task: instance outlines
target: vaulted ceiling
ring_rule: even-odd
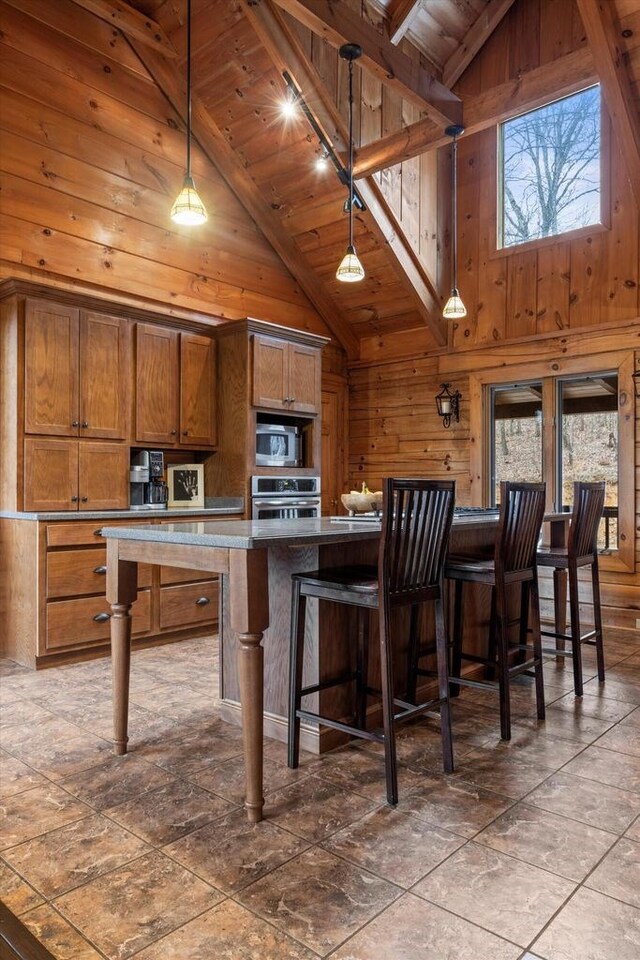
[[[575,41],[551,61],[527,70],[505,70],[503,82],[488,89],[465,80],[465,73],[514,6],[528,3],[521,0],[192,0],[193,131],[198,144],[222,175],[350,357],[357,357],[359,339],[392,323],[395,331],[426,326],[435,348],[446,346],[448,333],[440,312],[449,279],[448,250],[443,248],[444,227],[448,224],[447,166],[442,167],[431,236],[420,224],[414,237],[391,202],[388,170],[448,143],[446,125],[462,123],[468,135],[547,100],[552,95],[563,96],[599,78],[636,198],[640,200],[640,126],[637,119],[640,84],[640,0],[555,0],[573,15]],[[180,116],[185,117],[186,0],[76,0],[77,4],[119,28]],[[334,276],[346,245],[345,187],[334,173],[320,177],[313,165],[319,151],[318,139],[307,120],[285,126],[278,115],[278,103],[285,93],[284,71],[292,77],[337,156],[346,164],[347,134],[346,66],[336,53],[343,41],[359,42],[364,52],[358,64],[358,126],[355,164],[356,184],[366,209],[356,211],[355,244],[367,271],[364,282],[344,286]],[[372,135],[365,125],[372,77],[394,123]],[[437,184],[438,164],[434,158],[431,177]],[[414,168],[413,195],[421,195]]]

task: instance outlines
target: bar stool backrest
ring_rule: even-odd
[[[574,482],[573,491],[573,509],[568,540],[568,556],[576,559],[596,554],[597,548],[596,544],[598,527],[603,513],[605,494],[605,481],[600,482]]]
[[[536,565],[536,553],[545,507],[545,483],[521,483],[502,481],[500,486],[501,494],[499,526],[495,552],[495,565],[496,575],[500,570],[506,576],[535,569]]]
[[[444,566],[455,501],[455,481],[440,481],[424,479],[407,479],[385,478],[383,482],[383,517],[379,556],[379,592],[391,606],[419,602],[436,596],[441,588]]]

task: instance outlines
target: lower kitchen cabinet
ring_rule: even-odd
[[[137,516],[126,520],[100,521],[39,521],[0,519],[0,538],[6,547],[0,571],[0,607],[7,612],[7,637],[4,651],[7,656],[32,668],[109,652],[111,610],[106,600],[106,544],[100,533],[100,525],[118,526],[162,522],[155,518],[147,521]],[[138,569],[138,598],[132,606],[132,634],[135,641],[151,642],[197,635],[212,631],[217,624],[219,583],[216,575],[206,576],[203,571],[141,564]],[[189,521],[205,518],[194,515]],[[12,556],[15,562],[5,568]]]

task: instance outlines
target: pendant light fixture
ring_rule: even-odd
[[[336,278],[343,282],[358,282],[365,278],[365,272],[357,256],[353,242],[353,212],[354,200],[353,177],[353,61],[359,58],[362,54],[362,49],[358,44],[348,43],[340,46],[339,53],[341,58],[348,61],[349,69],[349,166],[348,173],[349,195],[348,204],[349,226],[349,242],[346,253],[336,272]]]
[[[191,172],[191,116],[192,112],[191,101],[191,0],[187,0],[187,166],[182,188],[172,207],[170,215],[172,221],[177,224],[191,226],[200,225],[208,219],[206,210],[196,190]]]
[[[452,148],[452,283],[451,294],[443,310],[443,318],[448,319],[459,319],[465,317],[467,313],[466,308],[459,294],[457,287],[457,142],[456,138],[464,132],[464,127],[460,125],[450,125],[445,130],[445,135],[453,137]]]

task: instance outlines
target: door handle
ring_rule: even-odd
[[[105,622],[111,619],[111,615],[105,612],[101,612],[101,613],[94,615],[92,619],[96,622],[99,623]]]

